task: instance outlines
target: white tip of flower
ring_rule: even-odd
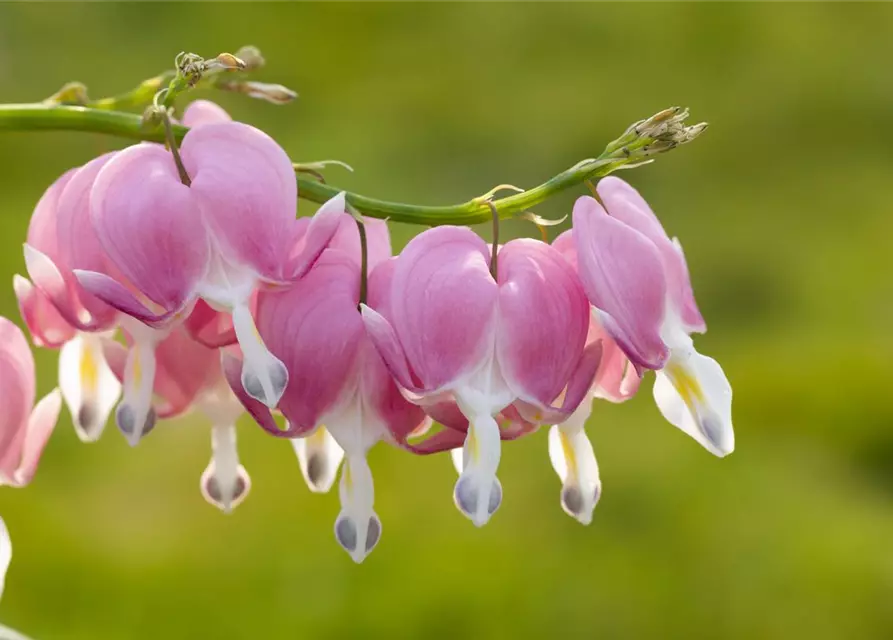
[[[296,454],[303,477],[310,491],[314,493],[327,493],[334,484],[338,469],[344,456],[343,450],[324,426],[320,425],[314,432],[303,438],[296,438],[291,441]]]
[[[464,448],[456,448],[451,450],[450,451],[450,456],[453,466],[457,473],[461,475],[464,466],[464,462],[463,458],[464,454]]]
[[[677,354],[674,350],[666,367],[657,373],[653,391],[656,404],[663,415],[669,422],[689,435],[717,457],[724,457],[734,452],[735,442],[731,411],[732,389],[720,365],[713,359],[690,350],[683,354]]]
[[[0,598],[2,595],[5,584],[5,579],[12,557],[12,547],[8,529],[3,519],[0,517]]]
[[[109,367],[104,356],[101,337],[96,334],[79,333],[74,338],[63,345],[59,355],[59,385],[66,404],[70,412],[77,436],[83,442],[93,442],[99,439],[104,429],[109,416],[121,393],[121,384]]]
[[[556,425],[551,427],[549,434],[549,452],[552,465],[562,482],[560,498],[562,510],[585,526],[591,523],[593,512],[601,496],[601,486],[598,468],[591,443],[582,428],[565,429],[563,425]]]
[[[473,418],[470,422],[462,455],[463,465],[459,478],[454,488],[453,496],[456,507],[478,527],[485,525],[501,504],[503,493],[501,485],[496,476],[501,448],[499,427],[492,416],[484,414]]]
[[[272,409],[276,407],[288,384],[288,372],[284,364],[267,349],[257,330],[247,304],[241,304],[234,307],[232,315],[236,335],[243,354],[243,365],[241,380],[245,393]]]
[[[382,527],[381,522],[374,510],[374,488],[371,470],[364,455],[349,455],[342,468],[339,491],[342,509],[334,524],[334,531],[337,542],[351,557],[357,563],[361,563],[380,541]]]

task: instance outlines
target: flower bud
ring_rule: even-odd
[[[297,93],[280,84],[274,84],[249,81],[233,81],[219,83],[218,87],[225,90],[244,94],[250,97],[264,100],[271,103],[280,105],[289,103],[297,97]]]

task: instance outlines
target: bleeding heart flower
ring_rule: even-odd
[[[248,396],[238,382],[239,364],[225,358],[225,369],[230,385],[259,424],[274,435],[286,437],[309,436],[302,448],[312,447],[318,452],[328,445],[318,442],[321,424],[345,453],[339,491],[342,509],[335,523],[336,539],[355,561],[361,562],[380,540],[381,523],[374,509],[374,491],[371,471],[366,459],[367,451],[379,440],[401,442],[426,419],[423,411],[403,398],[368,336],[358,309],[360,277],[359,257],[336,249],[327,249],[310,272],[289,288],[274,292],[262,292],[258,299],[257,322],[261,338],[289,369],[289,381],[278,407],[289,423],[284,432],[277,427],[268,409]],[[337,468],[337,452],[326,456],[327,473]],[[312,486],[326,487],[325,472],[310,480]],[[369,277],[369,293],[375,286],[375,278]]]
[[[90,254],[95,247],[95,237],[82,217],[78,220],[79,212],[84,211],[84,199],[97,172],[111,156],[107,155],[96,159],[81,168],[67,172],[49,188],[39,202],[32,216],[25,248],[26,264],[36,286],[22,276],[16,275],[13,282],[21,313],[36,345],[60,349],[59,366],[59,385],[77,434],[82,441],[95,441],[101,434],[121,391],[120,385],[111,374],[103,359],[100,338],[95,332],[108,332],[113,328],[116,312],[80,289],[70,269],[73,260],[79,260],[91,265],[102,259]]]
[[[430,416],[456,430],[468,430],[464,440],[464,465],[453,495],[458,508],[479,526],[485,524],[501,503],[502,490],[496,476],[500,455],[501,430],[494,417],[510,407],[527,422],[561,421],[575,410],[591,385],[599,360],[599,348],[584,349],[590,309],[584,293],[571,268],[551,246],[529,239],[509,241],[499,252],[496,279],[490,274],[490,248],[468,228],[445,226],[425,231],[410,242],[394,264],[389,299],[376,310],[364,306],[363,316],[377,349],[407,396],[425,407]],[[449,432],[439,444],[450,447]],[[562,396],[562,406],[553,404]]]
[[[250,126],[234,122],[217,122],[192,128],[184,138],[180,151],[191,185],[182,184],[170,153],[160,146],[138,145],[120,152],[99,174],[91,195],[91,218],[99,239],[115,265],[146,299],[145,304],[114,279],[96,272],[75,271],[82,285],[102,300],[151,326],[165,326],[185,315],[198,297],[204,299],[211,307],[231,313],[236,336],[244,355],[243,384],[250,395],[274,407],[287,383],[287,370],[269,351],[257,334],[248,304],[254,289],[264,283],[281,285],[298,279],[308,270],[334,234],[345,204],[341,195],[324,205],[312,220],[295,218],[297,192],[292,166],[285,152],[267,135]]]
[[[658,371],[653,393],[658,407],[667,420],[688,434],[717,456],[724,456],[734,451],[734,435],[731,417],[731,386],[717,361],[696,352],[690,335],[707,329],[695,302],[684,256],[678,240],[670,240],[654,213],[634,189],[618,178],[610,177],[599,182],[597,192],[604,205],[590,197],[579,198],[573,210],[573,238],[576,245],[580,276],[599,321],[635,364]]]
[[[55,426],[61,404],[61,398],[58,389],[53,390],[35,405],[35,377],[34,360],[22,331],[7,319],[0,317],[0,395],[3,399],[3,410],[0,414],[0,483],[16,487],[22,487],[28,484],[33,477],[43,450]]]
[[[171,328],[166,336],[154,346],[154,361],[153,388],[156,399],[151,415],[170,420],[194,409],[209,419],[212,425],[212,459],[201,478],[201,491],[207,501],[227,513],[240,504],[247,495],[251,485],[249,476],[239,460],[236,444],[235,423],[243,411],[242,406],[232,393],[223,375],[220,360],[220,352],[195,341],[183,326]],[[133,367],[133,355],[140,350],[131,346],[129,350],[119,343],[107,339],[104,343],[105,356],[114,374],[121,380],[126,380],[129,369]],[[134,340],[125,333],[130,342]]]

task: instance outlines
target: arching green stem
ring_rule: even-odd
[[[428,206],[385,201],[361,195],[300,175],[296,176],[300,198],[320,204],[345,190],[347,202],[363,215],[400,222],[430,226],[449,224],[464,225],[486,222],[492,219],[491,203],[500,218],[507,218],[525,211],[556,194],[607,175],[621,168],[649,162],[651,157],[691,141],[705,129],[706,125],[684,126],[688,111],[680,108],[671,108],[631,125],[621,137],[611,142],[599,157],[582,161],[528,190],[497,199],[475,198],[463,203],[444,206]],[[144,128],[140,115],[87,107],[37,103],[0,105],[0,131],[73,130],[108,134],[135,140],[165,142],[165,132],[162,126]],[[172,125],[172,135],[180,141],[189,129],[179,125]]]

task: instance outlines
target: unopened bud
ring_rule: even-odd
[[[238,70],[246,70],[246,63],[238,57],[229,53],[220,53],[217,57],[210,60],[204,61],[204,70],[212,72]]]
[[[65,104],[84,105],[89,102],[86,86],[79,82],[71,82],[64,85],[55,93],[44,101],[45,104]]]
[[[245,70],[254,70],[260,68],[266,63],[259,49],[254,46],[248,45],[242,47],[236,52],[235,56],[243,62]]]
[[[244,94],[250,97],[267,101],[274,104],[286,104],[297,98],[297,93],[280,84],[274,84],[248,81],[219,82],[218,87],[225,90]]]
[[[636,160],[664,152],[691,141],[700,135],[707,127],[706,122],[686,127],[685,122],[689,115],[688,109],[680,107],[672,107],[661,111],[647,119],[637,122],[630,126],[620,138],[608,145],[606,152],[614,157],[623,157]]]

